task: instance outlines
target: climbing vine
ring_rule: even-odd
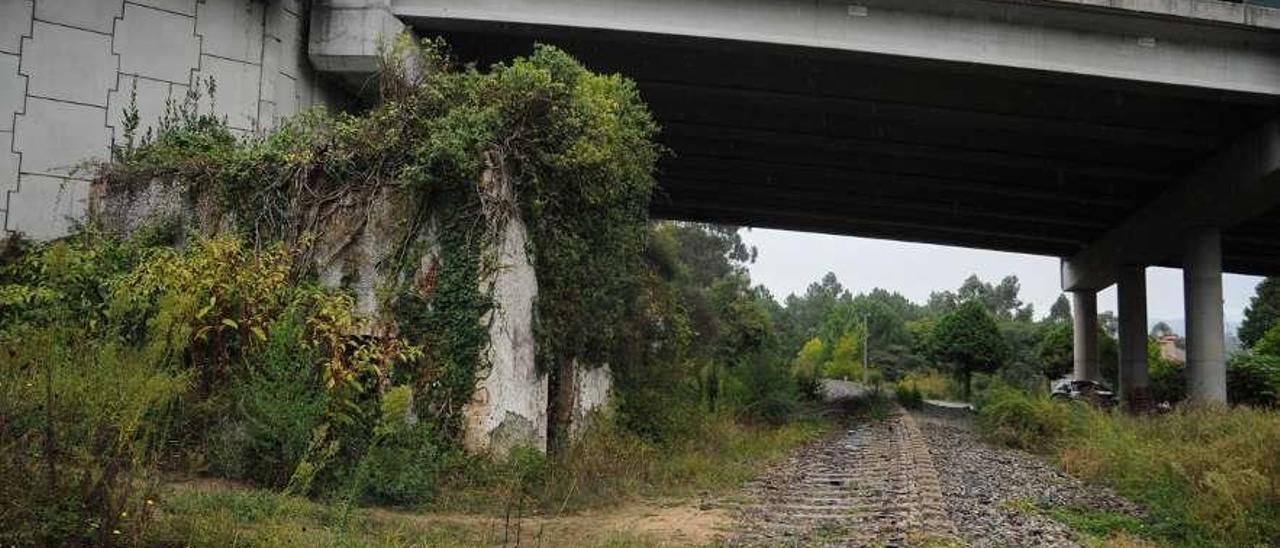
[[[488,335],[482,321],[493,305],[480,282],[496,268],[489,254],[509,220],[524,222],[540,290],[535,310],[538,364],[554,376],[606,362],[617,339],[619,321],[640,284],[648,203],[660,147],[652,141],[658,129],[632,82],[620,76],[594,74],[560,49],[540,45],[528,56],[482,69],[456,63],[441,40],[414,42],[403,36],[384,48],[379,102],[361,114],[308,111],[263,138],[239,139],[217,117],[199,111],[201,87],[166,109],[159,131],[126,141],[100,175],[109,192],[124,192],[160,180],[179,188],[205,231],[233,230],[262,248],[278,241],[298,250],[304,266],[326,250],[356,248],[361,234],[379,227],[377,239],[391,242],[378,258],[379,300],[396,331],[424,349],[417,368],[408,373],[421,409],[436,414],[449,432],[457,433],[459,410],[471,395],[477,372],[483,369]]]

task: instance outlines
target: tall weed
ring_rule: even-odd
[[[1068,437],[1081,431],[1085,423],[1086,411],[1081,404],[1051,401],[1047,396],[1030,394],[1010,387],[998,385],[985,390],[978,402],[979,422],[986,436],[995,442],[1019,449],[1044,451],[1057,447]]]
[[[1191,407],[1165,415],[1136,417],[1095,412],[1089,414],[1086,430],[1072,438],[1070,447],[1063,450],[1058,458],[1068,472],[1113,486],[1122,494],[1143,503],[1162,518],[1161,534],[1179,543],[1243,546],[1277,545],[1280,539],[1280,419],[1276,413],[1243,407]]]
[[[980,406],[980,425],[992,440],[1014,447],[1051,453],[1066,472],[1086,480],[1106,484],[1122,495],[1146,506],[1156,520],[1151,533],[1172,544],[1204,546],[1272,546],[1280,544],[1280,431],[1280,413],[1242,406],[1185,406],[1163,415],[1133,416],[1072,403],[1058,402],[1006,388],[989,391]]]
[[[152,366],[134,349],[116,344],[99,345],[88,342],[84,331],[53,327],[11,330],[0,337],[0,414],[0,545],[126,544],[138,538],[150,517],[149,500],[157,484],[152,469],[162,442],[170,405],[187,384],[186,376]]]

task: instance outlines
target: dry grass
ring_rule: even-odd
[[[988,403],[983,418],[984,429],[999,442],[1050,453],[1066,472],[1085,480],[1108,485],[1122,495],[1147,507],[1155,521],[1151,529],[1140,535],[1176,545],[1209,546],[1280,546],[1280,414],[1270,410],[1219,406],[1189,407],[1164,415],[1136,416],[1047,402],[1023,395],[1005,394]]]
[[[1131,417],[1118,414],[1090,413],[1084,433],[1076,436],[1058,456],[1063,468],[1076,476],[1109,484],[1122,494],[1148,505],[1165,523],[1164,537],[1179,542],[1243,546],[1274,545],[1280,542],[1280,416],[1274,412],[1247,408],[1201,407],[1159,416]]]
[[[534,457],[481,465],[443,491],[444,498],[430,507],[394,511],[351,507],[338,503],[323,503],[222,482],[175,483],[158,503],[160,518],[150,532],[147,544],[194,546],[489,546],[498,545],[559,546],[684,546],[713,544],[728,519],[722,511],[702,508],[699,499],[715,497],[738,486],[796,446],[821,436],[830,426],[828,422],[805,420],[774,428],[742,425],[725,416],[710,416],[698,436],[668,447],[657,447],[605,421],[568,452],[550,461]],[[509,478],[542,478],[539,484],[510,483]]]

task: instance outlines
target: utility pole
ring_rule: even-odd
[[[868,349],[869,341],[869,327],[868,314],[864,313],[863,317],[864,321],[863,362],[862,384],[866,386],[868,385],[869,373]]]

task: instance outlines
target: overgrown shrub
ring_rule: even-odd
[[[1158,403],[1162,402],[1177,403],[1186,398],[1186,378],[1185,367],[1183,363],[1159,359],[1158,351],[1153,355],[1149,351],[1149,382],[1153,401]]]
[[[1031,394],[1008,386],[998,385],[985,390],[977,404],[979,423],[985,435],[994,442],[1025,450],[1047,451],[1056,447],[1068,436],[1082,428],[1087,411],[1079,403],[1054,401],[1042,394]]]
[[[1232,404],[1262,407],[1275,407],[1280,401],[1280,356],[1249,352],[1242,352],[1231,357],[1227,369],[1227,379],[1228,399]]]
[[[152,468],[163,446],[175,399],[188,387],[186,371],[170,369],[150,361],[144,351],[115,336],[104,310],[119,276],[138,261],[144,250],[87,230],[73,238],[41,246],[10,239],[0,267],[0,544],[114,544],[135,540],[150,517],[149,497],[154,494],[155,478]]]
[[[434,499],[440,486],[441,476],[449,470],[458,469],[464,457],[459,447],[443,442],[439,433],[434,431],[437,425],[419,419],[412,408],[412,392],[406,387],[396,387],[383,395],[381,407],[381,418],[367,453],[359,466],[358,489],[363,500],[374,503],[401,505],[421,504]]]
[[[1275,489],[1280,480],[1280,419],[1272,410],[1196,406],[1161,415],[1133,417],[1122,414],[1089,412],[1085,427],[1074,434],[1061,450],[1058,458],[1066,470],[1074,475],[1108,484],[1123,495],[1147,506],[1158,519],[1156,532],[1170,544],[1201,546],[1262,546],[1280,543],[1280,492]]]
[[[4,484],[3,531],[18,531],[14,542],[109,544],[139,535],[146,521],[156,465],[188,466],[278,487],[326,474],[338,481],[349,465],[333,456],[360,456],[370,435],[359,418],[376,406],[397,365],[415,356],[418,350],[395,338],[364,337],[350,297],[316,287],[294,270],[294,254],[276,246],[254,251],[237,238],[195,238],[182,250],[108,238],[89,229],[64,241],[26,246],[0,269],[0,312],[7,320],[0,328],[0,378],[5,396],[0,403],[0,428],[4,428]],[[40,523],[40,527],[8,527],[9,519]]]
[[[9,325],[0,330],[0,422],[0,545],[126,544],[139,536],[151,515],[149,499],[155,496],[157,478],[152,468],[165,438],[168,412],[176,397],[188,387],[186,375],[153,365],[138,350],[116,343],[96,343],[86,331],[66,326],[35,327]]]
[[[895,396],[900,405],[908,409],[922,409],[924,402],[924,398],[922,393],[914,384],[907,381],[900,381],[896,384],[895,391]]]
[[[899,384],[909,384],[917,389],[921,394],[923,398],[945,400],[958,397],[958,391],[953,389],[953,378],[932,368],[926,370],[909,373],[900,380]]]
[[[279,488],[285,486],[310,445],[313,431],[322,421],[328,404],[327,397],[320,384],[315,366],[320,361],[317,352],[305,344],[302,318],[287,316],[274,322],[270,327],[271,336],[259,356],[258,366],[233,379],[229,390],[227,412],[215,425],[213,439],[206,445],[212,471],[223,477],[249,479],[262,486]]]
[[[739,416],[752,421],[773,425],[780,425],[788,421],[796,409],[798,402],[798,395],[794,378],[785,367],[783,360],[766,353],[751,357],[734,371],[734,379],[738,388],[736,397]]]

